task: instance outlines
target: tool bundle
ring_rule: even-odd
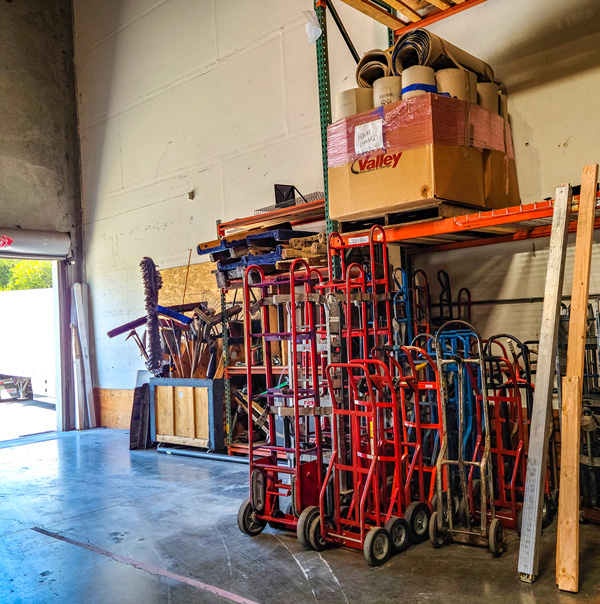
[[[111,330],[107,335],[111,338],[127,333],[127,339],[133,339],[146,363],[147,368],[155,377],[192,378],[196,379],[221,377],[223,372],[222,357],[222,313],[218,313],[205,303],[182,304],[175,306],[165,307],[158,304],[158,293],[162,286],[162,279],[152,258],[144,258],[140,264],[144,287],[146,315]],[[234,317],[242,311],[242,307],[235,304],[226,311],[226,318]],[[137,333],[137,329],[143,326],[147,326],[142,336]],[[184,314],[192,312],[192,317]]]
[[[504,551],[504,528],[518,529],[522,507],[533,384],[530,347],[503,333],[484,342],[469,322],[471,294],[463,288],[454,304],[447,273],[437,273],[442,290],[437,316],[432,308],[426,273],[417,271],[411,284],[400,268],[390,277],[384,231],[375,225],[366,241],[350,245],[335,233],[328,238],[328,270],[312,267],[303,259],[294,260],[288,273],[268,276],[259,265],[245,269],[244,294],[248,406],[254,406],[248,417],[250,495],[240,508],[237,525],[246,535],[258,535],[268,523],[273,528],[295,530],[303,547],[320,550],[333,545],[362,550],[368,563],[377,566],[409,546],[429,539],[436,548],[453,541],[487,546],[496,557]],[[547,479],[548,512],[545,524],[552,519],[551,475]]]

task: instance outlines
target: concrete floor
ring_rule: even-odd
[[[45,397],[37,397],[33,400],[0,400],[0,441],[15,439],[27,435],[43,433],[56,430],[56,409],[55,400]]]
[[[320,553],[303,551],[293,535],[267,529],[255,539],[241,534],[235,524],[239,504],[247,495],[247,466],[163,455],[150,451],[128,452],[128,432],[112,430],[96,430],[26,439],[29,444],[2,443],[0,453],[0,602],[31,604],[55,602],[118,604],[188,603],[287,604],[304,603],[365,604],[394,601],[410,603],[538,603],[600,602],[600,526],[582,526],[581,591],[577,596],[559,593],[554,584],[554,559],[555,528],[544,534],[540,580],[534,585],[521,584],[517,575],[518,539],[511,533],[506,554],[495,560],[487,550],[454,544],[436,551],[427,543],[411,548],[379,568],[369,568],[360,552],[337,549]]]

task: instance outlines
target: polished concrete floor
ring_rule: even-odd
[[[247,495],[247,466],[157,454],[155,450],[128,452],[128,432],[112,430],[95,430],[82,433],[34,437],[29,444],[0,443],[0,603],[138,604],[178,603],[293,604],[300,603],[369,604],[377,602],[432,603],[538,603],[600,602],[600,526],[582,526],[581,591],[577,596],[557,592],[554,582],[554,528],[543,535],[542,576],[533,586],[521,583],[517,575],[518,539],[511,533],[507,553],[495,560],[487,550],[454,544],[436,551],[427,543],[411,548],[379,568],[368,568],[361,553],[345,550],[329,550],[321,554],[302,550],[294,536],[269,529],[254,539],[241,534],[235,524],[239,504]]]

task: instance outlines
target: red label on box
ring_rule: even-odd
[[[3,234],[0,238],[0,248],[2,248],[9,247],[13,242],[13,240],[9,237]]]

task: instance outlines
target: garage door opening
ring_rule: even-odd
[[[0,258],[0,442],[34,434],[53,432],[57,429],[56,405],[57,394],[56,390],[57,376],[56,342],[58,335],[56,325],[55,292],[56,280],[53,276],[53,261]]]

